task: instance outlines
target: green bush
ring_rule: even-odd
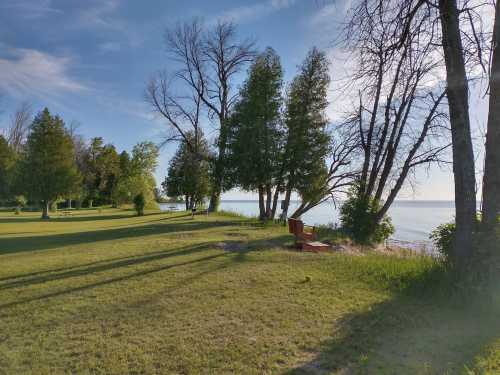
[[[351,239],[360,244],[375,244],[383,242],[391,236],[394,232],[394,228],[389,217],[386,215],[378,223],[376,217],[380,207],[380,203],[370,198],[361,197],[358,193],[358,189],[353,189],[349,194],[347,199],[341,208],[340,217],[342,229]]]
[[[440,254],[445,262],[450,263],[453,261],[454,256],[453,249],[453,245],[455,233],[456,228],[455,223],[446,223],[440,225],[435,229],[431,233],[430,237],[436,249]]]
[[[134,202],[134,207],[136,211],[138,216],[143,216],[144,214],[144,209],[146,204],[144,194],[142,193],[138,193],[140,194],[136,195],[133,202]]]

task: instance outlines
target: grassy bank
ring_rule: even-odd
[[[496,312],[465,310],[436,299],[420,296],[415,290],[425,275],[432,273],[435,263],[427,258],[385,256],[377,254],[359,255],[298,253],[290,249],[292,239],[285,228],[272,225],[262,226],[255,221],[235,216],[220,215],[191,217],[182,213],[151,213],[143,217],[133,217],[131,211],[80,211],[69,217],[55,217],[49,222],[40,221],[37,214],[0,213],[0,374],[226,374],[260,374],[273,373],[296,374],[497,374],[500,370],[500,323]]]

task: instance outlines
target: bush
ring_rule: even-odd
[[[146,202],[145,203],[145,198],[143,193],[138,193],[140,194],[136,195],[133,202],[134,202],[134,207],[136,211],[138,216],[143,216],[144,214],[144,210]]]
[[[453,245],[455,233],[456,228],[455,223],[446,223],[440,225],[435,229],[431,233],[430,237],[436,249],[440,254],[445,262],[450,263],[453,261],[454,256],[453,249]]]
[[[375,244],[383,242],[391,236],[394,232],[394,228],[389,217],[386,215],[377,224],[376,215],[380,208],[380,203],[370,198],[361,197],[356,188],[348,194],[348,198],[341,207],[340,218],[343,231],[354,241],[361,244]]]

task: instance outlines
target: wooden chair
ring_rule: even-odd
[[[298,249],[302,249],[304,243],[310,241],[314,241],[316,237],[316,230],[314,226],[303,225],[305,224],[301,220],[297,219],[289,218],[288,221],[289,233],[294,234],[295,238],[295,245]],[[305,230],[307,227],[307,231]]]

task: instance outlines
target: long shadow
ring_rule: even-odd
[[[0,285],[0,290],[5,289],[28,287],[35,285],[57,280],[65,280],[75,277],[113,270],[124,267],[143,264],[175,257],[191,255],[213,248],[217,241],[201,243],[197,245],[165,250],[137,256],[133,256],[77,265],[70,267],[44,271],[37,273],[18,275],[10,278],[10,282]],[[222,257],[231,257],[230,261],[212,269],[201,272],[182,282],[184,286],[186,282],[191,282],[206,274],[228,267],[232,264],[243,262],[247,253],[265,248],[270,244],[270,239],[261,239],[252,241],[241,241],[246,245],[237,251],[236,255],[234,251],[225,251],[193,260],[157,267],[150,269],[81,286],[44,294],[34,297],[18,300],[0,305],[0,309],[3,309],[23,304],[86,290],[105,285],[147,275],[177,267],[211,260]],[[281,244],[284,239],[288,239],[288,235],[271,239],[273,245]]]
[[[304,375],[338,373],[347,374],[427,374],[462,373],[465,366],[469,366],[484,347],[500,337],[500,322],[498,318],[500,311],[488,311],[470,306],[460,308],[447,301],[439,301],[429,298],[419,298],[403,294],[372,307],[367,311],[350,314],[335,323],[340,327],[332,333],[333,338],[323,343],[311,360],[286,372],[287,375]]]
[[[22,237],[0,238],[0,256],[7,254],[44,250],[67,246],[104,241],[124,239],[153,235],[177,233],[191,231],[201,231],[210,229],[215,227],[230,226],[234,224],[232,221],[217,222],[194,222],[168,223],[162,223],[120,228],[116,229],[107,229],[92,231],[41,236],[27,237]]]
[[[30,298],[23,299],[0,305],[0,310],[36,301],[38,301],[69,294],[76,292],[85,291],[94,288],[139,277],[144,276],[178,267],[189,265],[215,259],[227,255],[223,253],[220,253],[180,263],[166,265],[147,270],[136,272],[132,274],[113,278],[93,283],[78,287],[66,289],[61,291],[53,292]]]
[[[12,223],[16,224],[37,222],[78,222],[95,221],[99,221],[131,218],[135,216],[133,212],[126,213],[125,211],[121,213],[111,214],[100,214],[92,212],[93,213],[83,214],[79,213],[71,216],[59,216],[59,214],[55,214],[47,221],[42,220],[40,217],[32,217],[34,216],[26,217],[21,216],[17,217],[0,217],[0,223]],[[166,214],[163,212],[155,212],[144,215],[144,217],[151,216],[162,215]]]
[[[206,243],[195,246],[191,246],[181,249],[170,249],[147,254],[114,259],[97,262],[78,265],[71,267],[54,270],[46,271],[42,273],[29,275],[30,279],[26,279],[26,275],[17,277],[23,277],[21,280],[17,279],[6,283],[0,284],[0,290],[22,287],[45,283],[46,282],[76,277],[93,273],[112,270],[118,268],[141,264],[149,262],[161,260],[173,257],[180,256],[190,255],[207,249],[210,244]]]

